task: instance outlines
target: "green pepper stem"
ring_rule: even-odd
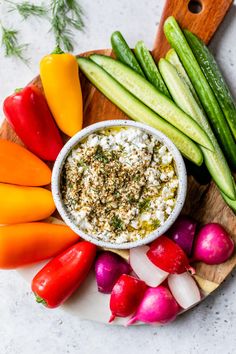
[[[64,53],[61,48],[57,45],[54,50],[51,54],[63,54]]]
[[[47,302],[42,298],[35,293],[36,302],[39,303],[43,304],[43,305],[47,306]]]
[[[23,89],[24,88],[16,88],[14,92],[17,93],[21,92]]]

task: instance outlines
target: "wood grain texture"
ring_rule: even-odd
[[[189,2],[192,0],[166,0],[166,1],[162,15],[158,29],[154,46],[152,53],[156,61],[163,57],[166,53],[170,47],[165,37],[163,29],[163,25],[167,17],[171,16],[173,15],[178,21],[182,28],[186,28],[191,31],[197,35],[207,44],[208,44],[218,27],[224,18],[231,5],[234,0],[199,0],[198,2],[202,4],[202,11],[198,14],[190,12],[188,8]]]
[[[226,228],[236,243],[236,218],[234,214],[223,200],[217,188],[213,182],[207,185],[201,185],[195,181],[193,177],[188,176],[188,192],[186,202],[183,210],[183,214],[189,215],[198,221],[200,225],[210,222],[219,222]],[[203,38],[207,42],[211,37],[223,18],[229,7],[231,0],[213,0],[203,1],[209,17],[207,21],[202,19],[199,15],[186,15],[186,5],[189,1],[178,0],[168,1],[162,18],[162,22],[167,15],[175,15],[180,22],[187,28],[192,30]],[[128,117],[122,112],[95,88],[85,77],[81,72],[80,74],[81,84],[83,93],[84,115],[84,126],[100,121],[112,119],[128,119]],[[195,264],[196,268],[197,280],[206,295],[215,289],[230,273],[236,264],[236,254],[230,260],[223,264],[216,266],[209,266],[200,262]],[[5,120],[0,130],[0,137],[22,144],[8,123]],[[112,51],[109,49],[87,52],[80,55],[87,56],[91,53],[98,53],[112,56]],[[42,89],[40,78],[36,77],[32,82]],[[159,43],[162,35],[160,31],[156,43]],[[164,52],[167,44],[160,44]],[[58,218],[58,212],[53,215]],[[68,138],[64,136],[64,143]],[[220,11],[216,8],[222,6]]]

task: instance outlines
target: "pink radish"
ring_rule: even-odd
[[[202,227],[196,238],[194,246],[194,250],[193,259],[201,261],[207,264],[213,265],[216,264],[220,264],[224,262],[229,259],[232,254],[234,250],[234,243],[224,228],[219,224],[215,223],[211,223]]]
[[[199,289],[196,283],[192,277],[189,273],[185,272],[186,273],[178,274],[173,274],[169,275],[168,280],[168,285],[173,296],[180,306],[184,309],[186,309],[192,306],[201,300],[201,297]]]
[[[140,247],[132,248],[130,251],[130,264],[135,274],[149,286],[153,287],[157,287],[159,285],[167,278],[168,274],[168,273],[159,268],[152,263],[148,258],[146,254],[150,247],[146,246],[142,246]]]
[[[165,286],[159,286],[155,288],[148,288],[145,293],[143,298],[134,316],[128,321],[127,325],[131,325],[138,321],[146,323],[159,323],[163,324],[174,320],[179,312],[179,306],[174,298],[170,292]]]

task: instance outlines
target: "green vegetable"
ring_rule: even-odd
[[[183,132],[196,142],[209,149],[214,149],[207,135],[195,121],[181,110],[175,103],[155,89],[155,87],[146,80],[124,64],[109,57],[102,55],[95,55],[90,56],[91,60],[102,67],[106,71],[126,89],[143,103],[146,105],[178,129]]]
[[[161,92],[166,96],[170,98],[170,95],[166,86],[161,76],[157,66],[153,58],[143,41],[139,41],[136,45],[134,51],[135,55],[141,66],[143,70],[145,75],[150,83],[151,83]]]
[[[227,158],[232,165],[232,166],[236,167],[236,145],[228,125],[220,107],[212,90],[199,65],[186,39],[174,17],[169,17],[165,22],[164,27],[164,31],[167,38],[172,47],[175,49],[193,85],[210,120],[217,138]]]
[[[122,62],[131,68],[139,74],[143,76],[144,76],[143,72],[135,57],[135,56],[122,35],[119,31],[117,31],[112,34],[111,39],[112,48],[117,58]]]
[[[115,216],[111,219],[110,223],[116,231],[117,230],[122,230],[123,228],[123,223],[121,219],[117,216]]]
[[[204,130],[208,135],[214,147],[214,152],[208,150],[203,147],[200,147],[203,153],[205,163],[213,179],[222,192],[232,199],[236,199],[236,194],[232,175],[226,160],[221,150],[203,110],[200,108],[185,81],[179,75],[175,67],[166,60],[162,58],[159,62],[159,69],[174,100],[179,106],[182,109],[194,119]]]
[[[236,200],[232,200],[225,195],[226,194],[221,193],[222,196],[225,201],[234,212],[236,215]]]
[[[236,140],[236,108],[234,100],[226,83],[215,60],[213,56],[205,44],[197,37],[192,33],[186,30],[184,33],[187,40],[202,70],[215,95],[228,123],[232,133]]]
[[[77,58],[81,70],[90,81],[109,99],[130,117],[135,120],[151,126],[161,131],[171,139],[179,149],[185,157],[189,159],[198,165],[201,165],[203,160],[202,153],[195,143],[192,141],[185,135],[179,131],[160,117],[138,100],[125,89],[104,70],[99,66],[89,59],[85,58]]]

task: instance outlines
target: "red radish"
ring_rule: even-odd
[[[158,267],[166,272],[173,274],[175,273],[179,274],[184,272],[187,270],[191,271],[191,274],[195,272],[193,268],[189,266],[189,261],[186,255],[182,249],[172,240],[165,236],[161,236],[155,240],[151,245],[147,255],[151,262],[155,264]]]
[[[131,268],[129,264],[122,258],[118,255],[108,251],[100,253],[97,259],[95,265],[95,271],[97,284],[99,292],[106,293],[106,294],[111,293],[113,287],[118,278],[123,274],[128,274],[131,272]]]
[[[182,308],[186,309],[192,306],[201,300],[201,295],[198,287],[192,276],[187,272],[180,274],[170,274],[168,278],[168,285],[171,292],[175,299]]]
[[[181,247],[188,257],[191,255],[194,238],[197,224],[194,220],[187,216],[180,216],[172,226],[170,230],[168,232],[168,236],[174,241]]]
[[[112,322],[116,317],[126,317],[130,315],[135,311],[139,304],[147,288],[146,284],[142,281],[138,279],[128,275],[123,274],[121,276],[113,287],[110,299],[110,307],[112,314],[110,318],[109,322]]]
[[[193,259],[198,260],[211,265],[220,264],[224,262],[229,259],[232,254],[234,250],[234,242],[224,228],[220,224],[214,223],[210,223],[202,227],[196,238],[194,246],[194,252]]]
[[[167,277],[169,273],[166,272],[154,265],[148,258],[146,254],[150,247],[146,246],[142,246],[140,247],[136,247],[131,249],[130,252],[130,263],[133,270],[138,277],[145,282],[148,286],[155,287],[156,287],[162,283]]]
[[[143,298],[134,316],[128,321],[127,325],[130,325],[138,321],[141,321],[147,323],[159,323],[163,324],[174,320],[179,312],[179,306],[167,287],[163,286],[159,286],[155,288],[148,288],[145,293]]]

